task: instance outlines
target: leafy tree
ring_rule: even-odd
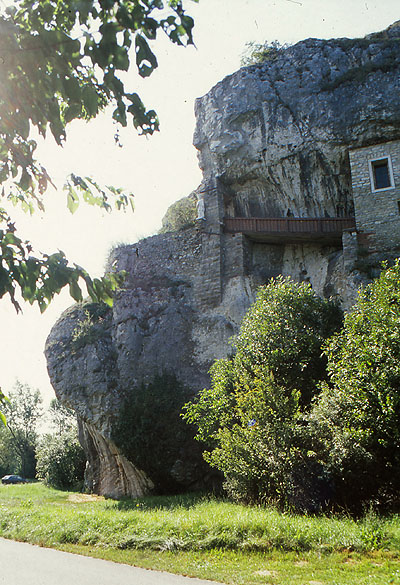
[[[380,277],[360,291],[356,305],[345,317],[343,330],[330,340],[325,351],[328,358],[330,385],[326,385],[315,403],[310,416],[310,422],[316,441],[315,449],[320,452],[320,457],[335,480],[336,498],[340,503],[357,509],[370,500],[391,505],[399,505],[400,467],[400,260],[394,266],[385,270]]]
[[[137,93],[128,92],[120,76],[131,70],[132,52],[139,76],[148,77],[157,66],[157,58],[150,45],[161,31],[174,43],[179,45],[192,44],[193,20],[185,13],[181,0],[107,0],[78,2],[50,0],[17,0],[0,11],[0,74],[2,81],[0,89],[0,180],[3,198],[31,212],[36,208],[43,209],[43,194],[52,182],[45,168],[34,158],[37,145],[30,135],[35,128],[43,138],[50,132],[59,146],[65,141],[67,124],[77,119],[91,120],[109,104],[113,107],[113,119],[124,127],[130,119],[141,134],[151,134],[160,127],[155,110],[147,110]],[[81,300],[80,279],[84,281],[93,300],[111,301],[112,289],[121,282],[114,276],[93,281],[83,269],[77,266],[70,266],[62,253],[33,257],[31,245],[16,235],[14,223],[4,208],[0,208],[0,297],[8,294],[15,307],[19,309],[16,291],[20,292],[24,300],[37,303],[43,311],[51,298],[67,284],[74,299]],[[109,198],[114,197],[117,208],[126,206],[131,198],[117,189],[102,189],[92,180],[72,175],[66,185],[68,206],[73,212],[81,199],[110,210]]]
[[[86,463],[86,457],[83,449],[78,440],[76,426],[55,434],[46,434],[40,439],[36,453],[37,457],[37,478],[41,480],[48,485],[60,489],[66,489],[81,490],[83,485],[84,474]]]
[[[51,400],[49,410],[48,412],[50,419],[51,426],[53,427],[54,434],[60,436],[69,431],[76,429],[77,425],[77,421],[75,412],[71,409],[65,406],[56,398]]]
[[[3,432],[7,433],[10,447],[13,450],[15,458],[18,462],[19,472],[26,477],[35,477],[36,458],[35,452],[38,435],[37,429],[42,412],[42,399],[39,390],[34,390],[28,385],[17,381],[13,389],[9,395],[9,400],[4,407],[4,412],[7,418],[7,426]]]
[[[316,509],[325,498],[326,482],[317,459],[309,450],[303,420],[320,381],[326,378],[326,357],[321,355],[321,348],[328,337],[341,326],[341,312],[336,303],[318,297],[308,284],[294,282],[287,278],[280,277],[259,289],[256,300],[246,315],[234,343],[236,353],[232,358],[215,362],[211,370],[212,383],[210,389],[203,390],[194,402],[186,404],[184,418],[198,427],[197,438],[209,446],[210,450],[204,454],[206,460],[224,473],[226,480],[225,487],[233,497],[246,501],[261,501],[270,500],[310,510]]]
[[[256,377],[261,370],[271,372],[276,383],[290,390],[297,389],[300,393],[300,403],[304,406],[308,406],[313,395],[316,391],[317,382],[326,378],[326,357],[321,354],[321,346],[331,334],[339,329],[342,323],[342,313],[337,302],[320,298],[307,283],[297,283],[289,278],[279,277],[259,289],[256,300],[243,319],[238,336],[234,340],[235,353],[234,364],[239,371],[244,371],[250,376]]]

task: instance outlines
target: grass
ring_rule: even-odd
[[[151,498],[118,501],[93,498],[47,488],[39,484],[12,486],[0,486],[0,536],[135,565],[235,584],[316,585],[377,585],[400,584],[400,517],[381,518],[371,514],[357,521],[349,517],[319,517],[282,514],[273,509],[257,507],[246,507],[227,502],[193,495],[170,498]]]

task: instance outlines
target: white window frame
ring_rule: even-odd
[[[369,172],[371,188],[372,192],[378,192],[390,190],[395,188],[394,176],[393,171],[391,156],[389,155],[385,155],[378,158],[371,159],[368,161],[369,167]],[[387,161],[389,174],[390,186],[383,188],[375,188],[374,163],[380,162],[382,161]]]

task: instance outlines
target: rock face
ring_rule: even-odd
[[[197,121],[194,140],[204,178],[196,194],[204,206],[204,217],[192,228],[156,236],[114,250],[109,261],[109,270],[126,270],[128,275],[123,289],[117,292],[112,310],[104,311],[95,306],[76,306],[64,313],[49,335],[46,350],[50,378],[59,399],[76,410],[80,421],[81,439],[88,455],[87,486],[95,492],[113,495],[141,495],[152,488],[152,480],[122,455],[111,437],[122,400],[130,386],[152,380],[156,374],[173,373],[193,395],[208,383],[208,369],[214,359],[225,356],[232,350],[229,341],[254,297],[256,288],[278,273],[309,282],[320,295],[338,295],[346,309],[353,303],[358,286],[372,275],[370,261],[368,275],[360,271],[359,245],[369,239],[355,219],[356,226],[344,233],[343,239],[325,237],[322,233],[294,235],[227,229],[229,218],[338,218],[354,216],[349,150],[400,139],[400,26],[397,22],[386,30],[364,39],[342,39],[326,41],[310,39],[280,51],[267,63],[245,67],[222,81],[195,104]],[[185,488],[198,484],[192,465],[188,481],[180,459],[174,465]],[[369,260],[379,252],[363,247]],[[393,167],[400,174],[400,162],[393,157]]]
[[[285,216],[289,210],[296,217],[332,217],[353,213],[352,191],[348,149],[399,138],[400,100],[399,51],[400,24],[396,23],[386,31],[367,39],[306,40],[284,50],[278,51],[270,62],[243,68],[216,85],[208,94],[196,102],[196,127],[193,144],[199,149],[199,159],[205,178],[218,177],[226,199],[225,208],[230,215],[249,217]]]

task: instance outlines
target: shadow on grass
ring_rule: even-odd
[[[193,493],[189,493],[177,495],[153,496],[148,496],[141,498],[129,499],[131,498],[124,498],[114,501],[113,506],[115,509],[119,510],[158,509],[166,509],[184,508],[188,509],[202,501],[208,501],[214,497],[204,492],[195,492]]]

